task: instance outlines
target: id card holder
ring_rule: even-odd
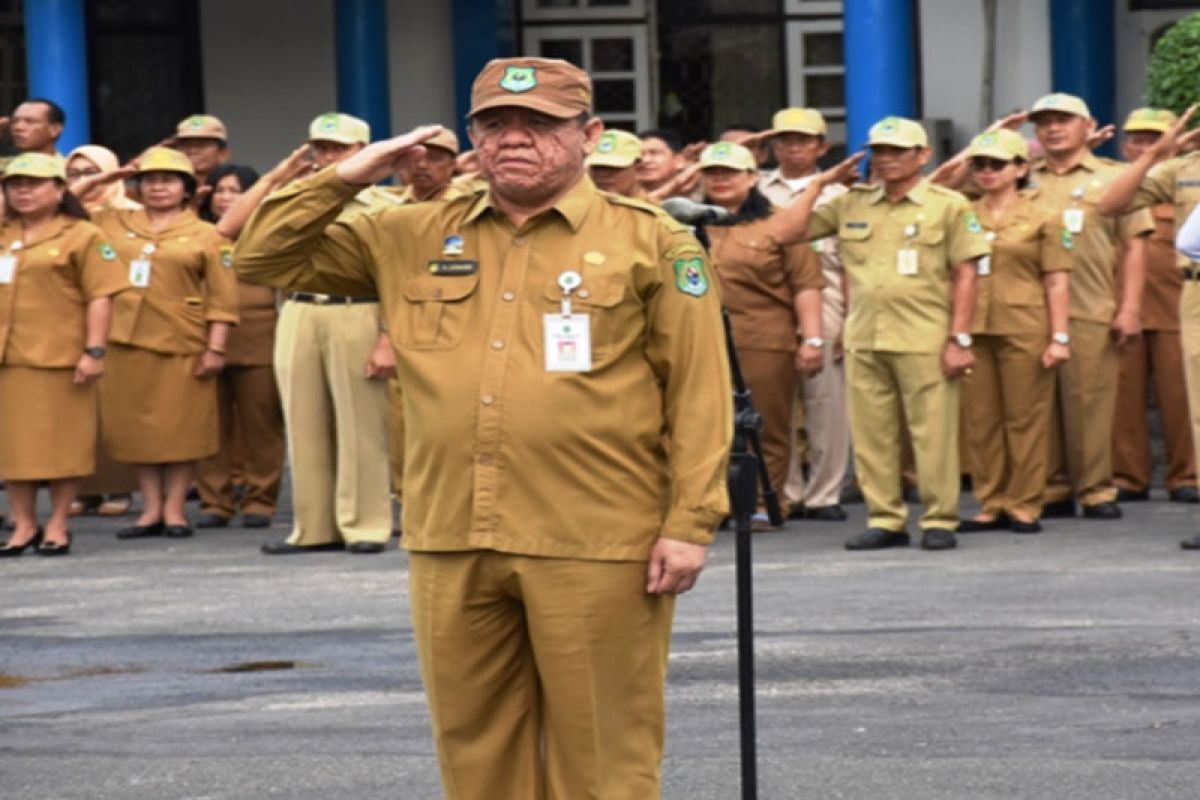
[[[16,257],[10,254],[0,256],[0,285],[11,284],[14,279],[16,267]]]
[[[991,274],[990,262],[991,256],[982,256],[977,263],[977,276],[987,276]]]
[[[130,262],[129,279],[130,284],[139,288],[147,288],[150,282],[152,267],[151,262],[147,259],[141,257]]]
[[[917,250],[911,247],[906,247],[897,251],[897,270],[900,275],[911,276],[918,274],[918,254]]]
[[[592,367],[592,356],[590,338],[590,319],[588,314],[545,314],[544,319],[544,338],[545,368],[547,372],[589,372]]]
[[[1067,231],[1072,234],[1079,234],[1083,232],[1084,220],[1084,210],[1080,208],[1069,208],[1064,210],[1063,215],[1063,224]]]

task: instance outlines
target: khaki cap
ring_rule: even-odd
[[[730,142],[717,142],[706,147],[700,155],[699,166],[700,170],[716,167],[720,167],[744,171],[754,171],[758,169],[757,162],[753,154],[744,146]]]
[[[1126,119],[1122,129],[1126,132],[1137,132],[1141,131],[1165,133],[1177,120],[1177,116],[1170,110],[1150,108],[1139,108],[1131,112]]]
[[[3,174],[4,179],[20,176],[34,178],[66,180],[65,160],[57,156],[40,153],[23,153],[12,159],[6,167]]]
[[[592,81],[585,71],[563,60],[529,57],[493,59],[481,71],[475,80],[472,89],[470,117],[486,109],[509,106],[526,107],[555,117],[569,119],[592,111]]]
[[[1063,93],[1054,93],[1039,98],[1031,108],[1029,115],[1032,119],[1041,111],[1052,111],[1070,114],[1087,119],[1093,118],[1086,103],[1079,97]]]
[[[1018,160],[1029,161],[1029,149],[1027,141],[1018,133],[1006,128],[1000,129],[983,133],[973,139],[967,154],[972,157],[979,156],[993,158],[1006,161]]]
[[[366,144],[370,143],[370,128],[368,123],[358,118],[349,115],[336,112],[329,112],[321,115],[314,119],[309,128],[309,141],[327,141],[345,145]]]
[[[175,138],[180,139],[198,138],[219,140],[223,143],[227,141],[227,131],[223,122],[215,116],[207,115],[194,115],[185,119],[178,124],[176,131]]]
[[[138,159],[138,175],[150,172],[159,171],[177,172],[195,177],[194,168],[189,158],[176,149],[156,146],[147,149]]]
[[[447,128],[443,128],[443,130],[433,137],[423,142],[424,146],[429,147],[437,147],[448,151],[457,156],[460,152],[460,145],[457,135],[451,130]]]
[[[642,147],[640,138],[626,131],[613,129],[603,132],[595,149],[587,158],[586,165],[590,167],[595,166],[621,168],[625,168],[633,165],[641,159]]]
[[[867,146],[882,145],[887,145],[905,148],[928,147],[928,140],[926,132],[922,126],[915,121],[903,117],[890,116],[881,120],[869,129]]]
[[[827,132],[826,122],[822,114],[815,109],[801,108],[787,108],[779,111],[773,116],[771,128],[769,132],[774,135],[784,133],[800,133],[825,136]]]

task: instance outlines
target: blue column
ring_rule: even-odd
[[[1083,98],[1100,125],[1120,121],[1115,118],[1116,60],[1115,8],[1111,2],[1096,3],[1091,0],[1050,0],[1050,17],[1053,91],[1069,93]]]
[[[90,123],[84,5],[82,0],[24,0],[24,10],[29,96],[50,99],[66,111],[66,125],[59,142],[59,149],[65,153],[90,140]]]
[[[914,21],[912,0],[844,0],[844,35],[848,145],[852,153],[864,146],[869,128],[880,119],[890,115],[914,117],[916,113],[916,99]]]
[[[391,134],[386,0],[335,0],[338,110],[363,119],[369,123],[373,140],[388,138]]]
[[[451,0],[454,47],[454,70],[455,104],[460,135],[465,147],[467,141],[464,121],[470,107],[471,88],[475,77],[486,63],[494,58],[509,56],[514,52],[512,21],[513,2],[506,0]]]

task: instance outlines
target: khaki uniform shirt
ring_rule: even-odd
[[[738,348],[794,352],[797,346],[796,335],[798,324],[794,299],[803,290],[824,288],[824,279],[816,253],[806,244],[780,246],[766,231],[770,224],[766,219],[732,226],[706,226],[712,260],[721,283],[723,301],[730,314],[734,340]]]
[[[955,265],[988,255],[991,251],[979,222],[966,199],[958,193],[922,180],[899,201],[890,202],[881,186],[857,186],[814,210],[808,226],[809,237],[817,239],[836,234],[850,289],[850,301],[843,342],[846,349],[939,354],[946,346],[952,320],[952,275]],[[915,250],[916,274],[900,274],[901,250]]]
[[[648,204],[600,194],[586,176],[545,213],[516,229],[482,190],[453,200],[389,208],[335,222],[343,203],[356,191],[331,171],[299,182],[274,195],[258,209],[237,243],[238,267],[247,278],[285,288],[344,294],[379,294],[396,355],[406,430],[403,475],[405,547],[420,551],[495,550],[526,555],[611,560],[645,560],[658,535],[704,544],[727,511],[726,471],[732,424],[730,382],[717,289],[694,236]],[[543,350],[545,315],[559,315],[563,292],[557,281],[565,271],[578,271],[583,281],[573,293],[572,312],[590,317],[592,372],[548,373]]]
[[[152,263],[148,287],[134,287],[118,296],[115,303],[110,340],[165,354],[200,354],[207,348],[207,327],[210,322],[238,323],[238,291],[236,275],[232,268],[232,249],[228,240],[218,234],[214,226],[197,218],[189,209],[181,213],[164,229],[155,231],[144,210],[100,212],[93,218],[112,242],[123,262],[128,265],[136,259],[147,257]],[[154,249],[146,255],[147,245]]]
[[[44,368],[71,368],[78,362],[86,345],[86,317],[88,304],[95,299],[116,294],[127,288],[127,267],[117,256],[104,233],[90,222],[59,216],[52,222],[42,238],[34,243],[22,243],[23,231],[20,221],[8,220],[0,227],[0,255],[15,257],[16,264],[12,282],[0,285],[0,364]],[[21,248],[13,249],[14,242],[22,242]]]
[[[1116,315],[1118,294],[1116,276],[1123,249],[1120,243],[1155,230],[1149,212],[1141,211],[1115,218],[1102,215],[1095,206],[1111,181],[1126,167],[1114,162],[1103,160],[1089,153],[1082,161],[1063,174],[1056,174],[1045,160],[1035,161],[1030,172],[1031,185],[1041,190],[1043,206],[1059,216],[1065,227],[1064,213],[1069,209],[1083,211],[1082,233],[1069,234],[1074,255],[1070,285],[1070,319],[1110,324]]]
[[[1170,203],[1173,210],[1172,222],[1182,224],[1200,201],[1200,152],[1193,152],[1163,162],[1152,168],[1143,181],[1135,197],[1134,208],[1138,209]],[[1157,306],[1162,304],[1148,297],[1151,293],[1149,274],[1152,269],[1164,288],[1170,287],[1170,294],[1162,291],[1164,301],[1171,302],[1182,290],[1182,275],[1177,268],[1189,264],[1186,257],[1174,250],[1172,229],[1171,249],[1175,256],[1175,269],[1172,274],[1172,283],[1179,281],[1178,290],[1167,283],[1165,277],[1165,256],[1161,255],[1163,246],[1154,242],[1161,235],[1161,231],[1148,242],[1148,252],[1157,249],[1158,255],[1148,256],[1147,297],[1143,299],[1143,317],[1146,328],[1165,330],[1179,330],[1178,301],[1172,305],[1170,318],[1161,317],[1162,322],[1169,323],[1171,327],[1154,328],[1150,322],[1160,319],[1159,311],[1150,312],[1148,300]],[[1165,214],[1155,208],[1156,225],[1161,226],[1165,220]]]
[[[975,319],[971,329],[971,333],[996,335],[1043,334],[1047,339],[1050,334],[1044,279],[1045,273],[1070,270],[1072,265],[1071,239],[1064,237],[1061,216],[1043,207],[1038,190],[1026,190],[1001,219],[994,218],[983,199],[976,200],[972,204],[991,243],[992,253],[987,262],[987,274],[979,276]]]

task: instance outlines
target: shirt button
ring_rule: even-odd
[[[490,394],[486,394],[482,396],[481,401],[484,405],[492,405],[495,401],[494,396]]]
[[[507,291],[502,294],[502,299],[507,302],[512,302],[516,297],[515,292]]]
[[[492,348],[495,350],[501,350],[504,346],[504,341],[496,340],[491,343]]]
[[[577,292],[578,297],[585,299],[590,296],[590,291],[584,287]]]
[[[478,462],[481,465],[486,466],[492,464],[492,456],[484,454],[479,457]]]
[[[512,242],[514,246],[524,246],[526,242],[526,238],[522,236],[519,236],[514,238]]]

